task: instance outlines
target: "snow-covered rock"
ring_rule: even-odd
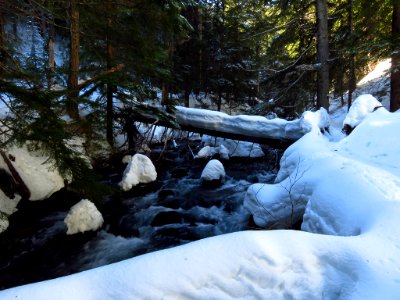
[[[343,122],[343,127],[349,126],[353,129],[369,114],[373,112],[378,108],[383,109],[382,104],[373,96],[369,94],[364,94],[366,95],[361,95],[355,99],[351,106],[347,115]]]
[[[67,227],[67,235],[75,234],[80,232],[82,233],[88,231],[95,231],[99,229],[103,224],[104,220],[101,214],[93,203],[87,199],[83,199],[73,206],[71,208],[69,212],[64,221]]]
[[[201,148],[195,157],[196,158],[209,158],[218,153],[217,149],[214,147],[206,146],[202,148]]]
[[[221,159],[228,160],[230,157],[230,153],[228,149],[222,144],[219,147],[219,152],[218,150]]]
[[[130,160],[125,170],[124,171],[122,181],[118,184],[124,191],[128,191],[134,186],[138,185],[140,183],[149,183],[155,181],[157,177],[157,173],[155,167],[152,162],[147,156],[140,154],[135,154]]]
[[[222,159],[228,159],[231,157],[245,157],[256,158],[265,156],[265,155],[259,144],[250,142],[231,140],[232,139],[217,138],[205,135],[204,134],[202,140],[205,144],[204,148],[209,147],[211,156],[218,153]]]
[[[0,213],[0,234],[5,231],[8,227],[9,225],[9,221],[7,215],[1,212]]]
[[[225,175],[225,170],[223,164],[218,160],[214,159],[209,161],[203,170],[201,176],[201,180],[203,185],[206,185],[214,183],[218,185],[222,184],[224,180],[226,173]]]

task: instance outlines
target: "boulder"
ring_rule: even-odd
[[[140,154],[135,154],[129,161],[127,166],[123,174],[123,178],[119,185],[124,191],[128,191],[134,186],[138,185],[140,183],[149,183],[155,181],[157,177],[157,173],[155,168],[151,160],[147,156]]]
[[[93,203],[87,199],[83,199],[73,206],[71,208],[68,214],[64,220],[64,222],[67,226],[68,229],[67,232],[68,235],[77,233],[82,232],[91,231],[95,231],[99,229],[103,224],[104,220],[101,214]]]
[[[201,182],[204,187],[208,187],[210,188],[217,187],[223,184],[225,177],[225,172],[223,164],[218,160],[214,159],[209,161],[202,172],[201,177]]]

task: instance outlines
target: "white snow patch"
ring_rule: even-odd
[[[179,124],[223,132],[227,133],[240,134],[256,137],[283,139],[293,139],[295,140],[301,137],[311,129],[311,126],[304,117],[293,121],[289,121],[277,118],[271,120],[261,116],[257,116],[241,115],[231,116],[221,112],[211,111],[203,109],[195,109],[176,106],[176,118]]]
[[[201,179],[205,181],[219,180],[223,180],[225,177],[225,170],[223,164],[218,160],[214,159],[209,161],[203,170],[201,175]]]
[[[103,224],[104,220],[101,214],[93,203],[87,199],[83,199],[79,202],[71,207],[70,211],[64,220],[64,222],[68,228],[67,233],[68,235],[75,234],[80,232],[82,233],[88,231],[95,231],[100,228]]]
[[[218,153],[217,149],[214,147],[206,146],[202,148],[201,148],[198,153],[195,157],[196,158],[207,158],[211,157],[215,154]]]
[[[138,185],[140,183],[147,183],[155,181],[157,177],[157,173],[155,168],[151,160],[147,156],[140,154],[135,154],[130,160],[123,174],[123,178],[119,185],[124,191],[128,191],[134,186]]]
[[[7,229],[9,225],[9,221],[6,215],[1,212],[0,213],[0,234],[6,230],[7,230]]]
[[[16,159],[10,161],[29,189],[31,193],[29,200],[42,200],[48,198],[55,192],[64,187],[64,180],[48,158],[37,152],[27,150],[26,146],[20,147],[13,146],[5,151],[7,155],[10,155]],[[0,167],[6,170],[10,173],[10,171],[3,158],[0,155]]]
[[[351,106],[347,115],[343,122],[343,125],[348,125],[352,127],[350,128],[355,128],[367,115],[371,113],[378,108],[383,106],[376,98],[369,94],[361,95],[355,99]],[[380,108],[383,109],[385,108]]]

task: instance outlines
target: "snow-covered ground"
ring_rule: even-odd
[[[245,299],[398,299],[400,292],[400,156],[400,139],[396,138],[400,125],[400,114],[379,109],[365,117],[347,138],[340,134],[341,123],[337,119],[344,120],[345,114],[335,113],[337,128],[331,128],[330,133],[323,134],[316,125],[324,119],[323,113],[306,114],[310,124],[314,124],[311,131],[287,149],[281,161],[281,168],[275,185],[252,185],[248,192],[255,200],[264,198],[266,194],[277,203],[289,201],[287,209],[291,210],[291,202],[300,197],[304,207],[302,231],[283,230],[269,231],[246,231],[209,238],[166,250],[151,253],[103,267],[57,279],[10,289],[0,292],[0,299],[226,299],[234,298]],[[259,207],[259,222],[271,216],[270,208],[263,205]]]

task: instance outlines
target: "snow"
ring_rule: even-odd
[[[198,153],[195,158],[202,158],[211,157],[218,153],[221,159],[227,160],[231,157],[249,157],[253,158],[262,157],[265,155],[259,144],[249,142],[230,140],[232,139],[217,138],[205,135],[202,139],[205,146]]]
[[[364,94],[356,98],[351,106],[347,115],[343,122],[343,125],[348,125],[352,128],[356,127],[368,114],[372,112],[378,108],[382,107],[382,105],[375,97],[370,94]]]
[[[258,137],[277,139],[290,139],[297,140],[310,130],[310,124],[303,116],[297,120],[289,121],[280,118],[270,119],[260,116],[239,115],[233,116],[220,112],[201,109],[188,108],[177,106],[176,109],[176,118],[179,124],[187,126],[193,126],[197,128],[201,128],[211,130],[215,130],[227,133],[247,135]]]
[[[215,154],[219,152],[215,147],[206,146],[202,148],[201,148],[198,153],[195,157],[196,158],[207,158],[211,157]]]
[[[100,228],[103,224],[104,220],[101,214],[93,203],[87,199],[83,199],[73,206],[71,208],[69,212],[64,221],[67,227],[67,234],[70,235],[75,234],[80,232],[82,233],[88,231],[95,231]]]
[[[222,180],[225,178],[225,170],[223,164],[218,160],[214,159],[209,161],[203,170],[201,176],[201,180],[205,181]]]
[[[155,181],[157,177],[157,173],[155,168],[151,160],[147,156],[140,154],[135,154],[129,161],[127,166],[124,171],[122,181],[118,184],[124,191],[128,191],[134,186],[138,185],[140,183],[149,183]]]
[[[8,226],[9,226],[9,222],[7,217],[4,213],[0,212],[0,234],[6,230],[7,230]]]
[[[300,194],[304,212],[303,231],[282,230],[268,231],[244,231],[205,239],[182,246],[148,254],[110,265],[45,282],[18,287],[0,292],[0,299],[155,299],[159,298],[214,299],[243,298],[250,299],[396,299],[400,290],[400,266],[398,258],[400,254],[400,230],[398,224],[398,217],[400,213],[400,159],[397,154],[400,150],[400,140],[392,138],[400,126],[400,115],[390,113],[385,110],[378,110],[367,115],[350,135],[335,143],[317,130],[313,130],[287,149],[281,161],[281,168],[275,184],[269,185],[257,192],[260,202],[267,198],[266,206],[273,200],[288,201],[288,188],[296,192],[296,198]],[[252,185],[249,194],[258,185]],[[319,122],[315,114],[314,125]]]
[[[48,198],[55,192],[64,187],[64,180],[58,172],[56,171],[48,157],[44,156],[40,153],[33,151],[28,151],[26,145],[21,147],[14,146],[4,150],[6,155],[10,158],[9,160],[24,182],[30,191],[31,194],[29,200],[42,200]],[[0,189],[0,212],[10,215],[17,210],[17,206],[22,197],[17,194],[14,195],[14,199],[9,199]],[[0,156],[0,167],[10,174],[12,174],[8,167],[2,156]]]
[[[318,130],[326,115],[306,113],[311,130],[286,150],[281,160],[281,168],[274,184],[255,184],[249,188],[246,198],[246,205],[252,212],[260,225],[273,226],[278,220],[293,221],[293,215],[297,214],[303,218],[302,230],[244,231],[205,239],[177,247],[140,256],[110,265],[49,281],[18,287],[0,292],[0,299],[217,299],[397,299],[400,291],[400,222],[400,139],[396,138],[400,124],[400,114],[390,113],[383,108],[363,115],[354,131],[347,137],[340,135],[340,128],[332,128],[332,121],[329,133]],[[354,115],[362,115],[362,111],[356,111]]]

